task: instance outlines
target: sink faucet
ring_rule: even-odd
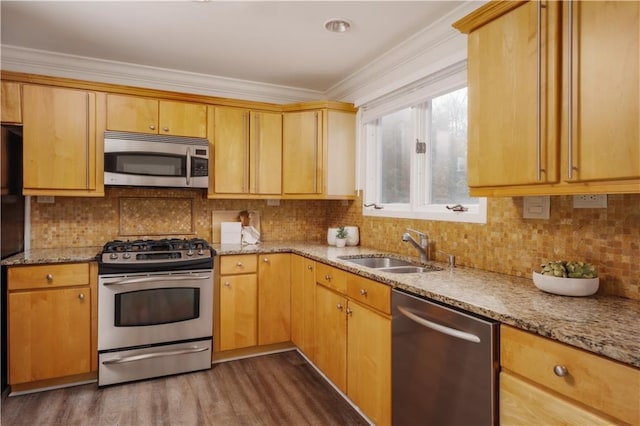
[[[425,263],[428,259],[428,237],[425,233],[409,228],[407,228],[405,233],[402,236],[402,242],[409,242],[419,251],[420,255],[420,262]],[[420,244],[417,243],[409,233],[409,232],[413,232],[420,237]]]

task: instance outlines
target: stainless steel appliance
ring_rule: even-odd
[[[213,305],[213,259],[215,252],[206,241],[199,239],[184,240],[176,239],[163,240],[113,241],[106,244],[98,256],[99,270],[98,305],[98,386],[211,368]]]
[[[159,187],[183,187],[208,188],[208,169],[209,145],[207,139],[161,135],[154,135],[124,132],[106,131],[104,142],[104,185],[150,186]]]
[[[394,426],[411,425],[498,425],[497,406],[497,382],[499,362],[498,355],[498,322],[470,314],[394,290],[392,296],[392,412]]]

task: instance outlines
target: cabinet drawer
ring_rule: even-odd
[[[390,308],[391,288],[388,286],[366,278],[351,274],[349,274],[347,280],[347,295],[353,299],[358,301],[382,312],[389,314],[391,313]]]
[[[17,266],[8,268],[8,290],[18,290],[59,287],[89,285],[89,263],[76,263],[74,264],[53,264],[26,266]]]
[[[345,295],[347,291],[347,273],[343,271],[321,263],[316,263],[316,282],[335,290]]]
[[[504,325],[501,328],[501,364],[503,368],[570,398],[631,424],[640,424],[640,370],[561,343]],[[554,372],[555,366],[563,366],[567,372],[563,377],[557,376]]]
[[[252,254],[253,255],[242,255],[222,256],[220,260],[220,274],[223,275],[233,274],[254,273],[257,271],[257,256]]]

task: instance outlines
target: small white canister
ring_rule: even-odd
[[[339,228],[328,228],[327,237],[327,243],[332,246],[335,246],[336,244],[336,236],[338,229]]]
[[[346,245],[349,246],[357,246],[359,243],[359,228],[356,226],[345,226],[345,230],[348,232],[346,240]]]

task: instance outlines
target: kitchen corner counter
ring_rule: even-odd
[[[637,326],[640,315],[640,301],[610,296],[570,297],[548,294],[537,289],[530,278],[517,277],[462,267],[449,270],[447,265],[434,262],[429,262],[444,269],[439,271],[405,274],[387,273],[364,267],[337,258],[344,255],[389,254],[364,247],[352,247],[338,248],[316,243],[302,242],[283,242],[279,243],[263,243],[257,246],[223,245],[213,245],[219,255],[290,252],[384,283],[407,292],[451,305],[501,322],[528,331],[640,368],[640,330]]]
[[[32,249],[9,257],[1,261],[2,265],[10,266],[31,265],[41,264],[62,263],[87,262],[94,261],[103,247],[62,248]]]

